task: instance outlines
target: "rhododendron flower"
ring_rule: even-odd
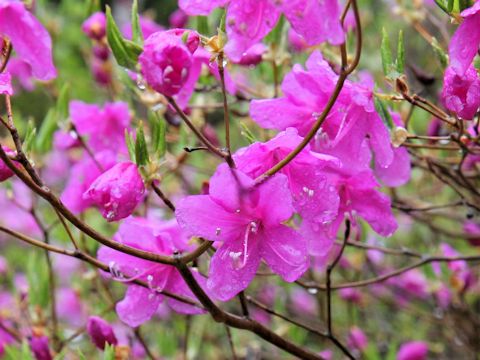
[[[13,95],[13,91],[11,83],[11,75],[8,71],[4,73],[0,73],[0,94],[7,95]]]
[[[200,236],[216,242],[219,246],[211,261],[207,286],[217,298],[224,301],[228,300],[246,288],[254,277],[262,259],[268,264],[271,269],[286,281],[291,282],[299,278],[308,266],[306,242],[296,231],[282,224],[292,216],[293,212],[292,200],[285,175],[278,174],[256,187],[252,178],[237,170],[230,170],[226,164],[221,164],[211,179],[208,195],[189,196],[180,201],[177,207],[176,216],[179,223],[190,235]]]
[[[90,38],[96,40],[101,40],[106,34],[106,15],[102,12],[96,12],[91,15],[88,19],[83,22],[82,27],[82,31]]]
[[[413,341],[402,344],[397,354],[397,360],[423,360],[427,359],[428,351],[428,344],[422,341]]]
[[[150,319],[154,315],[163,299],[162,289],[195,301],[195,297],[191,292],[178,271],[175,267],[152,262],[137,258],[111,249],[107,247],[101,247],[98,252],[98,260],[109,264],[112,276],[117,280],[128,283],[134,279],[139,279],[148,283],[149,289],[133,284],[129,284],[124,299],[117,304],[116,309],[119,318],[129,326],[135,327]],[[158,254],[171,255],[176,250],[168,233],[159,231],[156,224],[141,218],[128,218],[121,225],[115,237],[116,241],[129,246]],[[198,314],[203,312],[201,309],[192,305],[167,297],[167,304],[177,312],[185,314]],[[204,284],[204,279],[195,270],[191,271],[200,284]]]
[[[444,85],[441,97],[444,104],[447,109],[455,113],[460,117],[466,120],[472,120],[480,107],[480,78],[476,69],[471,64],[463,75],[458,75],[452,67],[448,67],[445,72],[444,79]]]
[[[90,337],[92,341],[99,349],[104,350],[106,344],[113,345],[117,345],[118,341],[113,330],[112,326],[106,321],[102,318],[97,316],[90,316],[87,323],[87,332]]]
[[[125,136],[125,130],[129,127],[131,119],[128,104],[123,102],[106,103],[102,108],[94,104],[89,104],[75,100],[70,102],[69,109],[71,120],[79,134],[88,138],[88,144],[91,149],[95,151],[100,151],[108,149],[117,153],[122,152],[126,153]]]
[[[347,81],[335,105],[326,120],[317,137],[317,146],[321,146],[321,152],[328,153],[340,158],[344,162],[349,160],[348,166],[362,167],[371,160],[359,161],[362,146],[368,135],[370,148],[374,151],[377,162],[382,166],[387,166],[393,161],[393,152],[391,147],[389,133],[375,109],[371,84],[357,84]],[[299,64],[295,65],[290,73],[286,75],[282,85],[283,97],[275,99],[259,100],[252,101],[250,107],[250,115],[260,126],[270,129],[284,130],[288,127],[295,127],[302,136],[309,131],[325,107],[334,89],[338,77],[323,58],[319,51],[315,51],[307,61],[305,71]]]
[[[294,29],[303,37],[309,45],[315,45],[325,41],[338,45],[344,42],[344,33],[340,23],[340,8],[337,0],[326,1],[310,0],[292,0],[286,1],[264,0],[218,0],[214,1],[180,0],[179,5],[188,15],[207,15],[215,8],[227,5],[226,25],[228,40],[225,50],[230,58],[234,61],[238,61],[249,48],[263,39],[275,26],[279,18],[283,13]]]
[[[459,76],[463,76],[470,67],[476,54],[479,49],[480,43],[480,2],[476,1],[473,6],[463,11],[461,14],[463,21],[460,25],[451,39],[449,47],[450,64],[452,68]]]
[[[93,204],[93,201],[84,197],[83,194],[88,190],[90,186],[102,172],[107,170],[116,164],[116,155],[110,151],[102,151],[94,155],[96,159],[92,159],[89,155],[85,155],[81,160],[72,167],[69,179],[61,196],[62,201],[73,213],[79,213],[85,210]]]
[[[332,222],[337,216],[339,204],[339,196],[333,185],[329,181],[325,168],[336,168],[342,165],[336,157],[311,152],[308,145],[300,154],[280,171],[288,177],[289,187],[293,197],[293,203],[296,210],[302,217],[303,221],[307,221],[313,224],[323,224]],[[254,178],[258,177],[288,155],[303,139],[298,134],[295,128],[289,128],[284,132],[280,133],[274,138],[266,143],[255,143],[246,148],[238,150],[234,155],[234,160],[241,171]],[[333,243],[333,238],[329,241],[322,241],[321,237],[311,236],[310,251],[317,255],[326,253]]]
[[[0,0],[0,37],[4,36],[8,37],[12,44],[14,50],[20,58],[30,64],[34,76],[41,80],[49,80],[56,77],[56,70],[53,64],[52,53],[52,47],[50,35],[40,22],[27,10],[22,2],[17,0]]]
[[[186,30],[178,29],[156,32],[146,39],[144,45],[144,50],[138,59],[141,66],[141,72],[147,82],[153,89],[166,96],[172,96],[178,93],[186,83],[193,62],[192,55],[198,47],[199,41],[198,34],[192,31],[188,33],[184,44],[183,35]]]
[[[90,186],[83,196],[84,200],[90,200],[101,208],[102,216],[109,221],[117,221],[131,215],[140,201],[142,200],[145,189],[144,183],[136,165],[130,162],[122,162],[112,167],[97,178]]]

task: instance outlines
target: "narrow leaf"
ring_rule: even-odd
[[[132,137],[132,136],[128,130],[125,130],[125,140],[127,147],[130,159],[132,162],[136,163],[135,147],[135,143]]]
[[[136,162],[138,166],[147,165],[149,159],[147,146],[143,127],[143,126],[142,122],[137,129],[136,138],[135,148],[135,152]]]
[[[397,52],[396,68],[398,73],[403,74],[405,70],[405,52],[404,39],[404,35],[403,30],[400,30],[398,39]]]
[[[390,130],[394,128],[395,126],[393,122],[393,120],[387,106],[383,100],[375,96],[374,101],[376,110],[383,122]]]
[[[392,54],[391,50],[390,41],[388,34],[385,28],[383,28],[382,31],[381,53],[382,63],[384,73],[387,77],[393,64]]]
[[[209,35],[210,33],[208,21],[208,18],[204,16],[197,16],[196,19],[197,29],[198,33],[205,35]]]
[[[132,6],[131,22],[132,30],[132,41],[137,44],[142,45],[143,43],[143,36],[140,24],[139,16],[138,11],[138,1],[134,0]]]

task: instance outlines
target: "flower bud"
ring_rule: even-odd
[[[192,63],[192,54],[198,46],[199,41],[198,34],[191,32],[185,37],[185,30],[179,29],[176,29],[164,32],[158,32],[153,34],[145,41],[143,53],[139,56],[139,62],[141,65],[141,72],[149,86],[158,92],[166,96],[172,96],[178,93],[187,81]],[[182,39],[185,38],[185,43]]]
[[[4,162],[0,160],[0,182],[2,182],[8,179],[14,175],[12,171]],[[15,155],[15,152],[7,147],[4,146],[2,147],[6,154],[10,156]]]
[[[398,126],[392,131],[391,136],[392,145],[396,148],[400,147],[408,138],[408,132],[405,128]]]
[[[112,167],[97,178],[83,195],[83,200],[90,200],[101,208],[102,216],[109,221],[116,221],[130,216],[138,204],[141,200],[145,190],[144,183],[136,165],[130,162],[123,162]]]
[[[35,335],[29,339],[29,342],[30,348],[36,360],[52,360],[53,358],[49,348],[48,339],[48,337],[44,336],[35,336]]]
[[[423,360],[427,358],[428,352],[428,346],[425,342],[421,341],[413,341],[402,344],[397,355],[397,360]]]
[[[82,31],[90,38],[94,40],[101,40],[106,34],[106,18],[104,12],[96,12],[89,17],[82,25]]]
[[[368,345],[368,340],[366,336],[363,331],[359,328],[355,326],[351,328],[348,338],[347,343],[349,347],[357,350],[361,352],[361,351],[365,350]]]
[[[88,320],[87,325],[87,331],[92,341],[99,349],[104,350],[106,344],[113,345],[117,345],[118,341],[111,325],[103,319],[99,317],[95,316],[91,316]]]

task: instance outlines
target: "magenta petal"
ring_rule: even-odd
[[[227,164],[220,165],[210,181],[209,189],[209,193],[212,199],[219,204],[230,211],[233,212],[241,207],[242,194],[252,188],[254,184],[254,180],[239,171],[230,169]]]
[[[241,1],[232,1],[229,6],[227,12],[227,30],[228,42],[225,47],[225,51],[230,58],[235,61],[240,61],[245,52],[253,45],[257,43],[273,29],[277,22],[280,13],[271,0],[245,0]]]
[[[261,252],[262,256],[273,271],[281,276],[286,282],[292,282],[296,280],[305,272],[308,267],[307,246],[305,239],[296,231],[284,225],[266,229],[265,232],[260,240],[261,244]]]
[[[21,59],[29,63],[32,68],[33,75],[41,80],[49,80],[56,77],[56,70],[53,64],[52,53],[52,47],[50,35],[40,22],[26,9],[22,2],[18,1],[7,1],[0,3],[0,34],[7,36],[13,44],[13,48]]]
[[[131,327],[136,327],[149,320],[155,313],[163,297],[157,293],[152,292],[150,289],[135,285],[130,285],[127,290],[124,299],[116,304],[116,310],[119,317],[122,321]]]
[[[302,133],[300,134],[306,133],[300,125],[306,123],[308,127],[313,122],[312,114],[306,113],[305,108],[303,107],[297,106],[287,99],[285,98],[276,99],[254,100],[250,102],[250,115],[255,122],[260,126],[266,129],[284,130],[289,127],[295,127]]]
[[[471,64],[480,46],[480,2],[477,1],[472,8],[462,13],[465,18],[461,25],[457,29],[450,42],[449,50],[450,60],[450,64],[457,74],[461,76],[465,73]]]
[[[243,253],[244,249],[244,245],[242,241],[231,242],[225,243],[217,250],[210,263],[209,277],[207,281],[207,286],[212,295],[222,301],[227,301],[246,288],[254,278],[261,259],[257,243],[252,241],[247,251],[248,253],[244,264],[242,263],[245,258]]]
[[[0,94],[9,95],[13,95],[13,91],[11,83],[11,75],[8,71],[4,73],[0,73]]]
[[[401,186],[405,184],[410,180],[411,172],[411,163],[409,154],[406,148],[400,147],[393,150],[394,157],[392,162],[389,166],[385,167],[376,164],[375,169],[375,173],[379,180],[383,182],[385,185],[393,187]]]
[[[179,0],[179,6],[183,11],[189,15],[207,15],[215,8],[224,6],[229,0]]]
[[[280,223],[289,219],[293,213],[292,196],[288,184],[288,180],[286,176],[282,174],[276,174],[275,176],[265,181],[259,188],[259,192],[258,209],[260,210],[263,224],[267,227],[275,226]]]
[[[316,0],[289,0],[284,2],[282,8],[285,15],[291,24],[294,30],[304,38],[309,45],[315,45],[328,40],[332,45],[338,45],[344,42],[345,38],[343,29],[340,22],[340,7],[337,0],[320,1]]]
[[[398,225],[391,209],[391,203],[388,196],[374,189],[361,189],[356,191],[352,199],[351,207],[357,211],[360,216],[368,222],[375,232],[383,236],[390,236],[395,232],[398,227]]]
[[[238,238],[245,229],[248,220],[236,213],[227,211],[225,208],[213,201],[209,195],[198,195],[194,196],[189,196],[183,199],[177,204],[176,213],[176,217],[180,227],[186,231],[190,235],[200,236],[213,241],[224,241]]]
[[[167,290],[173,293],[190,299],[199,303],[198,301],[185,282],[178,271],[176,270],[171,273],[166,289]],[[202,314],[206,312],[199,307],[185,303],[170,297],[165,296],[167,302],[169,306],[177,312],[183,314]],[[192,274],[199,284],[205,291],[206,288],[206,279],[195,269],[191,269]]]

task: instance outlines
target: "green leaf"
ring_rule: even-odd
[[[86,17],[88,17],[94,13],[97,12],[101,11],[101,7],[100,0],[88,0]]]
[[[444,69],[448,66],[448,62],[449,62],[448,56],[444,50],[442,48],[435,37],[433,37],[432,40],[431,45],[437,58],[437,59],[442,67],[442,69]]]
[[[126,128],[125,133],[125,140],[127,147],[130,159],[132,162],[136,163],[135,144],[135,143],[132,136],[128,130]]]
[[[134,0],[132,4],[131,24],[132,28],[132,41],[137,44],[142,45],[143,43],[143,36],[140,24],[139,16],[138,11],[138,1]]]
[[[48,275],[45,257],[45,255],[41,253],[36,252],[32,252],[27,263],[27,276],[29,287],[29,298],[30,304],[34,305],[38,305],[43,308],[44,308],[48,305],[50,297],[49,290]]]
[[[55,108],[50,108],[45,117],[39,130],[35,145],[37,150],[42,153],[48,152],[51,148],[53,141],[53,134],[57,128],[57,113]]]
[[[106,344],[104,351],[104,354],[103,359],[106,360],[115,360],[115,349],[114,345]]]
[[[138,61],[138,57],[142,51],[142,47],[136,44],[131,41],[124,39],[121,33],[112,16],[110,7],[108,5],[106,8],[107,26],[107,37],[108,43],[117,62],[120,66],[125,67],[130,69],[134,69]]]
[[[210,33],[209,25],[208,22],[208,18],[204,16],[197,16],[196,18],[196,22],[197,26],[196,26],[198,33],[205,35],[209,35]]]
[[[241,135],[245,137],[250,144],[257,142],[257,140],[253,134],[250,130],[245,123],[241,122],[240,121],[240,125],[242,129],[241,131]]]
[[[5,351],[4,358],[6,360],[19,360],[17,359],[26,360],[35,360],[30,350],[30,348],[27,341],[23,341],[21,347],[18,347],[14,345],[10,345],[5,347]]]
[[[29,120],[28,122],[27,129],[22,146],[24,151],[28,153],[32,150],[35,144],[36,129],[33,121]]]
[[[281,38],[283,34],[283,30],[286,23],[285,19],[286,18],[282,15],[277,23],[277,24],[272,30],[265,38],[266,43],[275,45],[279,45],[281,42]]]
[[[152,130],[152,143],[153,151],[156,157],[160,158],[164,156],[166,152],[166,121],[156,112],[151,111],[148,115],[148,119]]]
[[[147,165],[149,158],[146,140],[144,134],[143,123],[139,123],[141,124],[138,126],[136,135],[135,152],[136,164],[139,166]]]
[[[59,119],[59,120],[63,120],[67,118],[69,114],[70,91],[70,85],[66,82],[62,87],[60,91],[58,96],[56,105],[57,115]]]
[[[447,5],[447,10],[449,13],[453,11],[454,5],[454,0],[448,0]]]
[[[395,126],[387,105],[385,104],[384,100],[377,97],[374,97],[375,108],[377,112],[381,118],[383,122],[390,130],[394,128]]]
[[[404,35],[403,30],[400,30],[398,38],[397,52],[396,69],[398,73],[403,74],[405,70],[405,52],[404,39]]]
[[[381,51],[381,55],[384,74],[388,76],[390,72],[393,65],[393,61],[390,43],[390,40],[387,32],[385,28],[383,28],[382,31]]]

